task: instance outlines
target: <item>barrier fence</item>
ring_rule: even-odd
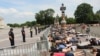
[[[43,36],[40,37],[44,38],[39,41],[34,43],[31,43],[20,45],[14,47],[10,47],[2,48],[0,50],[0,56],[48,56],[48,42],[47,37],[49,33],[49,29],[51,28],[47,28],[43,35]]]
[[[1,49],[0,52],[0,56],[45,56],[47,54],[45,53],[45,55],[43,53],[49,51],[46,49],[46,42],[48,41],[40,41],[42,42],[33,43],[21,45],[17,46],[14,48],[10,47]],[[39,47],[38,48],[38,46],[39,46]]]

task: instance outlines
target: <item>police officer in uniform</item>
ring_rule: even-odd
[[[35,33],[37,36],[37,27],[35,25],[34,30],[35,28]]]
[[[14,41],[14,37],[13,28],[11,28],[9,32],[9,38],[11,46],[14,46],[15,45]]]
[[[32,27],[30,27],[30,37],[33,37],[33,34]]]
[[[22,32],[23,42],[26,42],[25,37],[25,31],[23,26],[21,32]]]

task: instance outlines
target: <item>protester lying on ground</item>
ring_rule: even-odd
[[[95,56],[100,56],[100,49],[94,48],[93,47],[92,52],[94,55]]]
[[[77,47],[77,44],[79,41],[78,42],[79,38],[78,40],[75,32],[75,29],[71,28],[73,29],[64,30],[55,28],[52,28],[51,31],[50,35],[48,37],[51,44],[51,48],[50,53],[51,51],[51,56],[54,56],[56,54],[61,54],[62,53],[63,54],[64,52],[64,56],[74,56],[74,53],[72,52],[76,51]],[[79,54],[81,54],[80,51]],[[76,53],[75,55],[77,56]],[[81,41],[81,40],[80,39],[80,41]]]
[[[91,45],[100,45],[100,40],[95,38],[91,38],[90,41]]]

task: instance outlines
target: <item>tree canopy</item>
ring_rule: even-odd
[[[100,10],[99,10],[95,13],[95,17],[94,18],[97,23],[100,23]]]
[[[100,23],[100,10],[98,10],[94,15],[93,11],[93,7],[89,4],[85,3],[83,3],[79,5],[78,4],[77,8],[74,13],[75,19],[71,17],[72,18],[67,18],[67,16],[65,16],[65,20],[67,21],[67,24],[82,23]],[[16,23],[12,24],[6,24],[9,25],[11,27],[21,27],[25,26],[30,27],[36,25],[48,25],[53,24],[56,17],[53,17],[55,12],[53,9],[50,8],[45,10],[40,10],[39,12],[35,14],[35,17],[36,21],[28,21],[24,23],[20,24]],[[58,22],[61,23],[62,18],[63,17],[59,16],[56,18],[60,21]]]
[[[79,23],[88,23],[94,20],[94,17],[93,8],[90,4],[84,3],[83,3],[79,5],[76,10],[74,14],[76,19],[76,22]]]
[[[27,22],[20,24],[16,23],[12,24],[8,23],[10,24],[6,24],[11,27],[23,27],[24,26],[31,27],[35,25],[36,25],[36,21],[27,21]]]
[[[95,13],[98,14],[100,17],[100,10],[99,10]]]
[[[53,16],[55,11],[52,9],[48,9],[46,10],[42,10],[37,13],[36,12],[35,18],[37,23],[43,25],[49,25],[54,23],[54,17]]]
[[[76,20],[73,18],[67,18],[67,24],[72,24],[76,23]]]

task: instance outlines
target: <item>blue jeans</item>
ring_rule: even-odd
[[[64,55],[66,56],[74,56],[74,54],[69,52]]]

